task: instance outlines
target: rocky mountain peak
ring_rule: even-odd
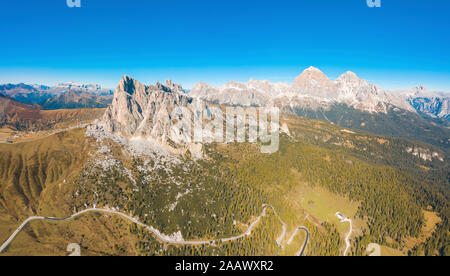
[[[324,81],[329,80],[327,76],[320,70],[319,69],[312,66],[305,70],[298,76],[294,82],[294,84],[297,83],[307,80],[306,81],[314,80],[317,81]]]
[[[322,71],[314,67],[310,67],[303,71],[294,81],[292,87],[295,92],[299,94],[304,94],[327,98],[332,97],[335,92],[335,86],[334,82],[329,79]]]
[[[137,81],[131,77],[126,75],[120,80],[120,81],[116,90],[115,97],[118,92],[124,92],[130,95],[132,95],[136,93],[136,91],[141,91],[145,90],[145,87]]]
[[[195,87],[207,87],[212,88],[213,86],[207,83],[203,82],[197,82],[193,88],[192,89],[193,91]]]
[[[309,67],[303,71],[306,72],[315,72],[324,74],[323,73],[320,69],[319,69],[313,66],[311,66]]]
[[[347,71],[347,72],[341,75],[337,80],[338,81],[351,82],[355,82],[360,80],[360,79],[355,73],[351,71]]]
[[[179,93],[184,93],[184,90],[181,85],[176,83],[172,82],[172,80],[166,80],[165,86],[171,90],[171,91],[175,91]]]
[[[164,85],[160,83],[153,85],[147,86],[128,76],[124,76],[115,91],[113,102],[106,111],[99,123],[108,131],[112,133],[118,133],[126,137],[136,137],[153,139],[161,142],[165,142],[169,139],[170,129],[170,115],[177,106],[187,106],[192,100],[181,92],[184,90],[178,85],[168,81]]]
[[[219,93],[218,89],[214,88],[212,85],[202,82],[198,82],[191,90],[189,94],[189,96],[196,98],[208,99],[210,96],[214,96],[218,94]]]

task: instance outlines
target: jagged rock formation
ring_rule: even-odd
[[[212,102],[229,105],[252,106],[264,106],[272,97],[276,97],[289,89],[289,85],[282,83],[272,83],[268,81],[261,81],[252,79],[246,83],[241,83],[233,81],[228,82],[224,86],[217,88],[202,82],[196,84],[189,94],[190,96]]]
[[[420,147],[408,147],[406,150],[406,152],[418,157],[424,160],[425,161],[433,161],[433,159],[436,159],[442,162],[444,162],[444,159],[440,155],[438,152],[434,152],[429,149],[425,149]]]
[[[417,110],[430,116],[444,119],[450,122],[450,102],[449,97],[434,97],[430,98],[420,97],[415,98],[410,98],[409,101],[412,106]]]
[[[343,103],[354,108],[371,112],[381,112],[386,113],[386,104],[390,102],[390,98],[388,94],[377,86],[369,83],[367,81],[360,79],[354,72],[346,72],[337,79],[335,83],[337,88],[338,93],[335,99],[338,103]]]
[[[187,107],[193,100],[185,95],[183,90],[180,85],[167,81],[164,85],[160,83],[148,86],[144,85],[130,77],[124,76],[120,82],[114,94],[114,98],[112,103],[105,113],[99,124],[111,133],[118,133],[129,138],[133,137],[148,138],[159,141],[164,144],[171,138],[171,115],[176,107]],[[181,135],[189,135],[187,134],[178,134]]]

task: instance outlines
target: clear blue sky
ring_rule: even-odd
[[[362,77],[385,88],[409,88],[422,83],[430,89],[450,91],[450,0],[382,0],[382,8],[368,9],[365,0],[122,0],[81,0],[82,8],[68,8],[65,0],[1,0],[0,5],[0,83],[18,82],[52,84],[70,80],[98,84],[113,88],[125,73],[147,83],[172,79],[190,89],[198,80],[218,85],[230,80],[246,81],[251,78],[290,82],[307,67],[316,66],[333,78],[350,69]]]

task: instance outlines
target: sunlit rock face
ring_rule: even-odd
[[[189,95],[194,98],[199,98],[211,102],[228,105],[251,106],[277,106],[284,109],[304,108],[316,110],[320,108],[327,108],[335,104],[343,104],[356,109],[372,113],[388,113],[388,106],[394,106],[409,111],[420,111],[441,118],[448,118],[448,96],[426,91],[424,88],[419,89],[396,91],[387,91],[358,77],[355,73],[348,71],[335,80],[329,79],[323,72],[313,66],[302,72],[291,84],[283,83],[273,83],[266,80],[262,81],[252,79],[247,82],[241,82],[231,81],[220,87],[214,87],[205,83],[198,83],[191,91]]]
[[[184,107],[188,106],[192,100],[185,95],[181,86],[168,81],[164,84],[158,83],[148,86],[142,84],[131,77],[125,76],[120,82],[114,94],[114,98],[112,104],[106,111],[103,117],[99,123],[104,126],[106,130],[112,133],[119,133],[127,137],[133,137],[150,138],[160,141],[167,141],[170,137],[171,119],[171,115],[173,111],[177,106]]]

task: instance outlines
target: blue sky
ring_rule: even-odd
[[[230,80],[246,81],[250,78],[290,82],[308,66],[318,67],[332,79],[349,69],[362,77],[387,89],[410,88],[421,83],[430,89],[450,91],[450,0],[381,0],[382,8],[368,8],[365,0],[148,0],[81,0],[82,8],[68,8],[65,0],[1,0],[0,5],[0,83],[18,82],[52,84],[67,81],[97,83],[113,89],[124,74],[130,75],[145,83],[172,79],[190,89],[198,80],[218,85]]]

